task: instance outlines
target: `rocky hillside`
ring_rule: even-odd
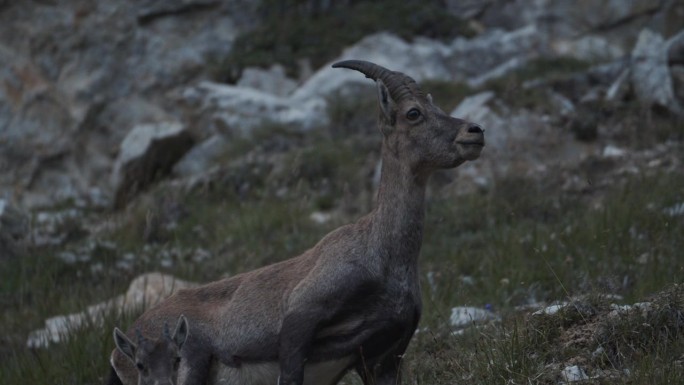
[[[351,74],[331,70],[327,64],[315,69],[301,57],[302,70],[290,79],[276,61],[265,68],[245,68],[233,86],[216,82],[237,37],[254,28],[261,16],[253,2],[193,0],[189,1],[120,1],[101,3],[82,1],[43,1],[5,2],[0,9],[0,59],[2,63],[0,168],[0,195],[5,203],[29,209],[73,201],[94,205],[122,207],[139,189],[171,172],[172,165],[181,161],[174,174],[181,177],[194,173],[193,154],[246,134],[265,121],[287,125],[292,130],[306,131],[329,125],[326,109],[331,97],[362,81]],[[479,120],[488,128],[491,159],[506,166],[521,159],[520,155],[499,154],[509,141],[520,141],[542,149],[523,156],[536,163],[552,154],[579,160],[584,153],[564,128],[573,127],[600,147],[608,144],[610,133],[596,133],[597,111],[633,101],[661,107],[674,116],[682,116],[684,38],[681,34],[682,6],[675,1],[580,2],[573,6],[562,2],[448,1],[447,10],[467,23],[473,37],[438,41],[417,36],[410,41],[382,32],[364,38],[329,59],[364,58],[410,74],[417,79],[461,84],[468,87],[458,96],[469,96],[455,113]],[[525,73],[521,89],[511,89],[495,81],[517,71]],[[526,105],[510,105],[529,94],[544,101],[545,106],[530,99]],[[158,144],[163,154],[148,158]]]
[[[157,269],[193,281],[208,281],[297,254],[335,226],[357,218],[372,207],[378,175],[379,137],[375,129],[376,103],[372,84],[357,73],[331,68],[332,61],[362,58],[413,76],[446,112],[481,124],[487,132],[483,157],[454,171],[436,174],[429,189],[428,221],[434,230],[425,240],[423,266],[431,309],[450,309],[463,305],[489,306],[484,320],[499,322],[507,311],[535,308],[577,294],[615,295],[633,303],[681,279],[680,240],[684,205],[684,6],[677,0],[565,1],[459,0],[394,3],[381,1],[118,0],[114,1],[52,0],[0,1],[0,235],[1,299],[10,333],[1,339],[0,358],[18,357],[5,372],[20,375],[32,359],[20,355],[60,340],[74,314],[79,328],[93,317],[109,327],[116,317],[100,319],[101,306],[120,306],[124,298],[149,298],[144,294],[121,294],[135,276]],[[84,359],[83,345],[106,357],[110,335],[91,331],[64,348],[75,366]],[[441,364],[453,364],[449,346],[422,339],[417,345]],[[582,364],[558,357],[544,383],[564,381],[558,372]],[[428,310],[425,331],[438,335],[446,322],[439,310]],[[435,368],[412,364],[409,373],[424,380]],[[91,384],[101,362],[73,381]],[[529,257],[549,257],[545,266],[531,265]],[[616,305],[603,302],[598,313],[605,315]],[[611,371],[632,364],[612,362]],[[54,294],[55,286],[74,297]],[[602,232],[608,218],[613,232]],[[431,379],[441,384],[454,376]],[[479,257],[472,262],[463,249]],[[606,370],[599,361],[592,368]]]

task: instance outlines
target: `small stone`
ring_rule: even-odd
[[[499,318],[497,315],[485,309],[470,307],[455,307],[451,309],[450,324],[451,326],[457,328],[462,328],[477,323],[482,323],[488,321],[495,320]]]
[[[621,157],[625,155],[625,150],[619,148],[612,145],[607,145],[604,149],[602,155],[603,157],[610,158],[614,158]]]
[[[559,312],[559,311],[567,306],[567,303],[559,303],[561,304],[556,304],[548,306],[535,312],[531,314],[533,315],[553,315]]]
[[[566,382],[575,382],[588,380],[589,378],[585,372],[580,367],[575,365],[576,366],[569,366],[565,368],[561,371],[561,378]]]
[[[328,213],[317,211],[318,212],[314,212],[310,215],[310,219],[314,222],[319,224],[323,224],[329,222],[332,217],[330,213]]]
[[[682,203],[679,203],[664,209],[663,212],[667,215],[671,217],[680,216],[684,215],[684,202],[680,202]]]

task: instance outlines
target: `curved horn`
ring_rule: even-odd
[[[364,74],[368,78],[375,80],[379,79],[386,85],[391,97],[397,102],[402,100],[411,95],[418,96],[423,94],[416,82],[410,77],[402,73],[389,70],[383,67],[371,62],[360,60],[345,60],[333,64],[332,68],[347,68],[359,71]]]

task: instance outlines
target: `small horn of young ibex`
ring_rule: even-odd
[[[412,78],[369,62],[351,60],[339,62],[332,66],[358,70],[376,82],[380,108],[379,127],[382,136],[382,169],[377,204],[373,211],[356,222],[336,229],[299,256],[249,272],[194,288],[181,290],[142,315],[133,325],[149,332],[159,332],[164,321],[174,319],[183,312],[193,326],[193,332],[183,348],[179,384],[221,383],[230,385],[261,384],[276,385],[335,385],[346,372],[354,369],[366,384],[391,385],[400,384],[400,361],[416,329],[421,313],[418,261],[423,235],[426,183],[435,170],[452,168],[479,157],[484,145],[484,133],[479,125],[449,116],[433,104],[431,96],[424,93]],[[134,384],[137,372],[131,362],[117,348],[112,355],[112,366],[125,384]]]
[[[135,329],[137,344],[119,329],[115,328],[113,333],[116,349],[131,361],[137,370],[137,385],[177,385],[178,372],[181,359],[181,350],[188,336],[189,329],[186,317],[182,315],[179,318],[173,334],[169,332],[168,322],[164,320],[164,329],[160,338],[156,339],[146,338],[138,328]]]

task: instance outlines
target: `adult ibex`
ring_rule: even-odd
[[[484,132],[478,125],[449,116],[433,104],[431,96],[424,93],[412,78],[369,62],[350,60],[332,65],[357,70],[376,81],[380,106],[379,127],[382,134],[382,170],[376,209],[356,222],[337,228],[300,256],[196,288],[182,290],[142,315],[132,326],[146,333],[158,332],[162,324],[185,314],[194,330],[183,348],[179,384],[215,383],[220,378],[224,384],[333,385],[349,370],[354,369],[366,384],[392,385],[400,383],[400,361],[415,330],[421,314],[418,261],[423,235],[425,189],[432,171],[457,167],[464,162],[478,158],[484,145]],[[111,356],[112,366],[126,384],[135,383],[135,367],[116,349]]]

